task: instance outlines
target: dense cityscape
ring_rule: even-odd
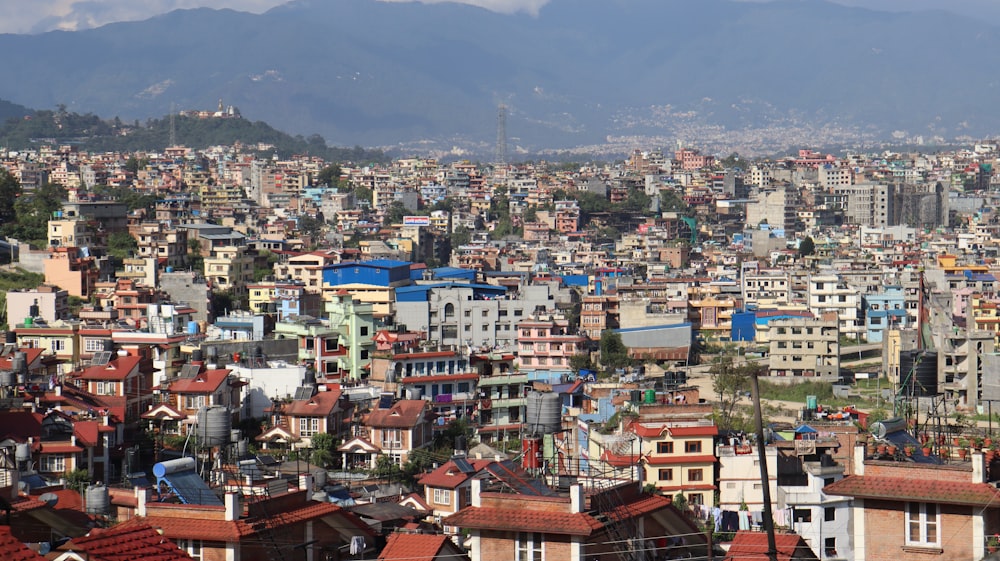
[[[344,560],[770,559],[875,560],[930,556],[951,560],[988,558],[1000,545],[1000,466],[992,436],[1000,384],[997,254],[1000,145],[981,140],[953,150],[828,153],[805,147],[788,157],[756,158],[689,145],[634,147],[627,159],[603,163],[518,162],[500,146],[492,163],[414,158],[374,161],[330,161],[315,155],[280,156],[274,145],[237,143],[196,150],[176,143],[161,151],[95,152],[53,142],[0,152],[0,323],[6,334],[0,367],[0,550],[21,559]],[[218,111],[183,113],[194,120],[240,119],[221,105]]]

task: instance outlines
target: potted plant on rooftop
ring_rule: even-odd
[[[916,447],[910,444],[907,444],[904,448],[904,452],[907,457],[912,457],[913,453]]]

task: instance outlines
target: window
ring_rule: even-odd
[[[516,536],[516,561],[541,561],[544,559],[543,544],[544,546],[543,534],[536,532],[530,533],[522,532],[518,532]]]
[[[811,523],[811,510],[807,508],[802,509],[793,509],[793,515],[792,517],[793,521]]]
[[[701,453],[702,449],[702,441],[689,441],[685,443],[685,453]]]
[[[826,507],[824,510],[824,522],[832,522],[836,520],[836,507]]]
[[[938,505],[927,503],[908,503],[906,514],[906,541],[907,545],[930,546],[937,546],[941,543]]]
[[[99,339],[90,338],[86,339],[85,338],[84,349],[87,352],[98,352],[103,350],[103,340]]]
[[[381,446],[384,448],[401,448],[401,429],[383,429],[382,441]]]
[[[702,505],[704,504],[704,498],[702,493],[693,493],[688,495],[689,504],[693,504]]]
[[[451,491],[446,489],[439,489],[435,488],[433,491],[433,502],[440,505],[450,505],[451,501]]]
[[[176,539],[174,540],[178,548],[184,551],[193,559],[197,561],[201,561],[202,557],[202,540]]]
[[[305,437],[309,437],[319,432],[319,417],[304,417],[299,419],[299,436]]]
[[[62,339],[55,339],[51,341],[51,351],[55,352],[65,351],[65,345],[66,341]]]
[[[43,472],[64,472],[66,468],[65,465],[65,457],[61,455],[50,455],[42,455],[41,457],[39,470]]]
[[[837,557],[836,548],[836,537],[824,538],[824,552],[825,556],[830,557]]]
[[[692,482],[699,481],[703,481],[703,470],[700,468],[696,469],[688,469],[688,480]]]
[[[673,442],[657,442],[657,453],[662,454],[669,454],[673,453]]]
[[[199,409],[206,406],[206,396],[202,395],[184,395],[184,407],[187,409]]]
[[[117,382],[101,381],[96,382],[96,393],[99,395],[112,396],[117,395]]]
[[[672,468],[662,468],[658,470],[658,479],[662,481],[670,481],[673,479]]]

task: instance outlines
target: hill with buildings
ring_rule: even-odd
[[[552,0],[536,16],[499,14],[467,5],[340,0],[333,2],[295,1],[260,15],[223,10],[181,10],[140,22],[120,23],[84,31],[0,36],[0,50],[20,54],[5,61],[7,79],[0,86],[0,98],[47,108],[67,103],[69,110],[142,119],[165,114],[172,107],[212,106],[218,98],[300,135],[320,134],[333,144],[380,146],[435,146],[480,154],[492,154],[497,134],[497,105],[507,104],[506,129],[513,150],[583,146],[636,137],[654,137],[744,148],[803,130],[807,139],[829,144],[860,138],[897,140],[989,135],[1000,129],[1000,117],[991,109],[997,86],[987,70],[1000,44],[997,29],[987,23],[944,13],[887,13],[820,2],[653,1]]]
[[[284,133],[263,122],[243,119],[235,108],[217,111],[183,111],[172,119],[168,116],[156,119],[126,123],[119,118],[105,119],[92,114],[79,114],[60,107],[57,111],[45,110],[33,111],[23,107],[26,116],[9,118],[0,128],[0,146],[12,149],[24,149],[45,144],[74,145],[85,150],[98,152],[113,151],[124,152],[147,151],[160,151],[173,144],[202,149],[212,146],[241,144],[247,152],[277,153],[281,155],[306,154],[337,161],[365,162],[386,160],[382,151],[359,148],[329,147],[321,136],[313,135],[305,138]]]

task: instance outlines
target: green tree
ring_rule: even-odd
[[[383,222],[384,225],[388,226],[396,224],[401,224],[403,221],[403,217],[409,214],[409,212],[401,201],[392,201],[386,210],[385,216]]]
[[[316,177],[316,184],[321,186],[324,185],[331,187],[338,187],[340,182],[341,168],[339,164],[332,164],[325,167],[319,171]]]
[[[322,234],[324,226],[323,222],[316,218],[308,215],[301,215],[298,220],[298,228],[300,232],[315,238]]]
[[[608,371],[631,366],[632,362],[628,355],[628,348],[623,342],[620,334],[610,329],[603,332],[600,341],[600,364]]]
[[[334,458],[335,440],[332,435],[324,432],[314,434],[311,438],[312,451],[311,458],[311,462],[324,468],[330,466]]]
[[[90,482],[90,477],[88,469],[75,469],[66,473],[66,487],[82,493]]]
[[[646,213],[650,211],[651,205],[651,197],[642,189],[635,188],[630,191],[626,200],[622,205],[622,210],[638,213]]]
[[[737,406],[751,388],[752,376],[761,373],[763,366],[753,363],[734,364],[733,356],[723,356],[708,370],[713,378],[713,388],[719,400],[716,422],[720,430],[746,430],[749,426],[749,419],[738,414]]]
[[[10,227],[9,235],[28,242],[39,247],[47,246],[48,220],[52,217],[54,212],[61,209],[66,196],[66,190],[59,184],[47,183],[40,186],[31,193],[19,196],[14,204],[16,220]]]
[[[451,247],[456,248],[469,243],[471,240],[471,231],[465,226],[457,226],[451,235]]]
[[[4,230],[15,221],[16,217],[15,206],[15,202],[22,193],[21,185],[17,179],[4,168],[0,167],[0,225],[4,225]]]
[[[805,257],[809,256],[814,255],[815,251],[815,245],[814,240],[808,236],[800,242],[798,249],[798,255],[801,257]]]
[[[373,473],[375,477],[389,480],[398,479],[401,474],[401,468],[393,461],[391,456],[382,454],[376,458],[376,464]]]
[[[373,191],[367,187],[359,186],[353,190],[356,204],[359,206],[364,206],[371,207],[373,204]]]
[[[126,258],[138,248],[138,244],[135,238],[127,232],[115,232],[108,237],[108,254],[121,260]]]
[[[583,370],[593,370],[594,366],[589,353],[573,355],[570,359],[569,363],[572,370],[576,372]]]

